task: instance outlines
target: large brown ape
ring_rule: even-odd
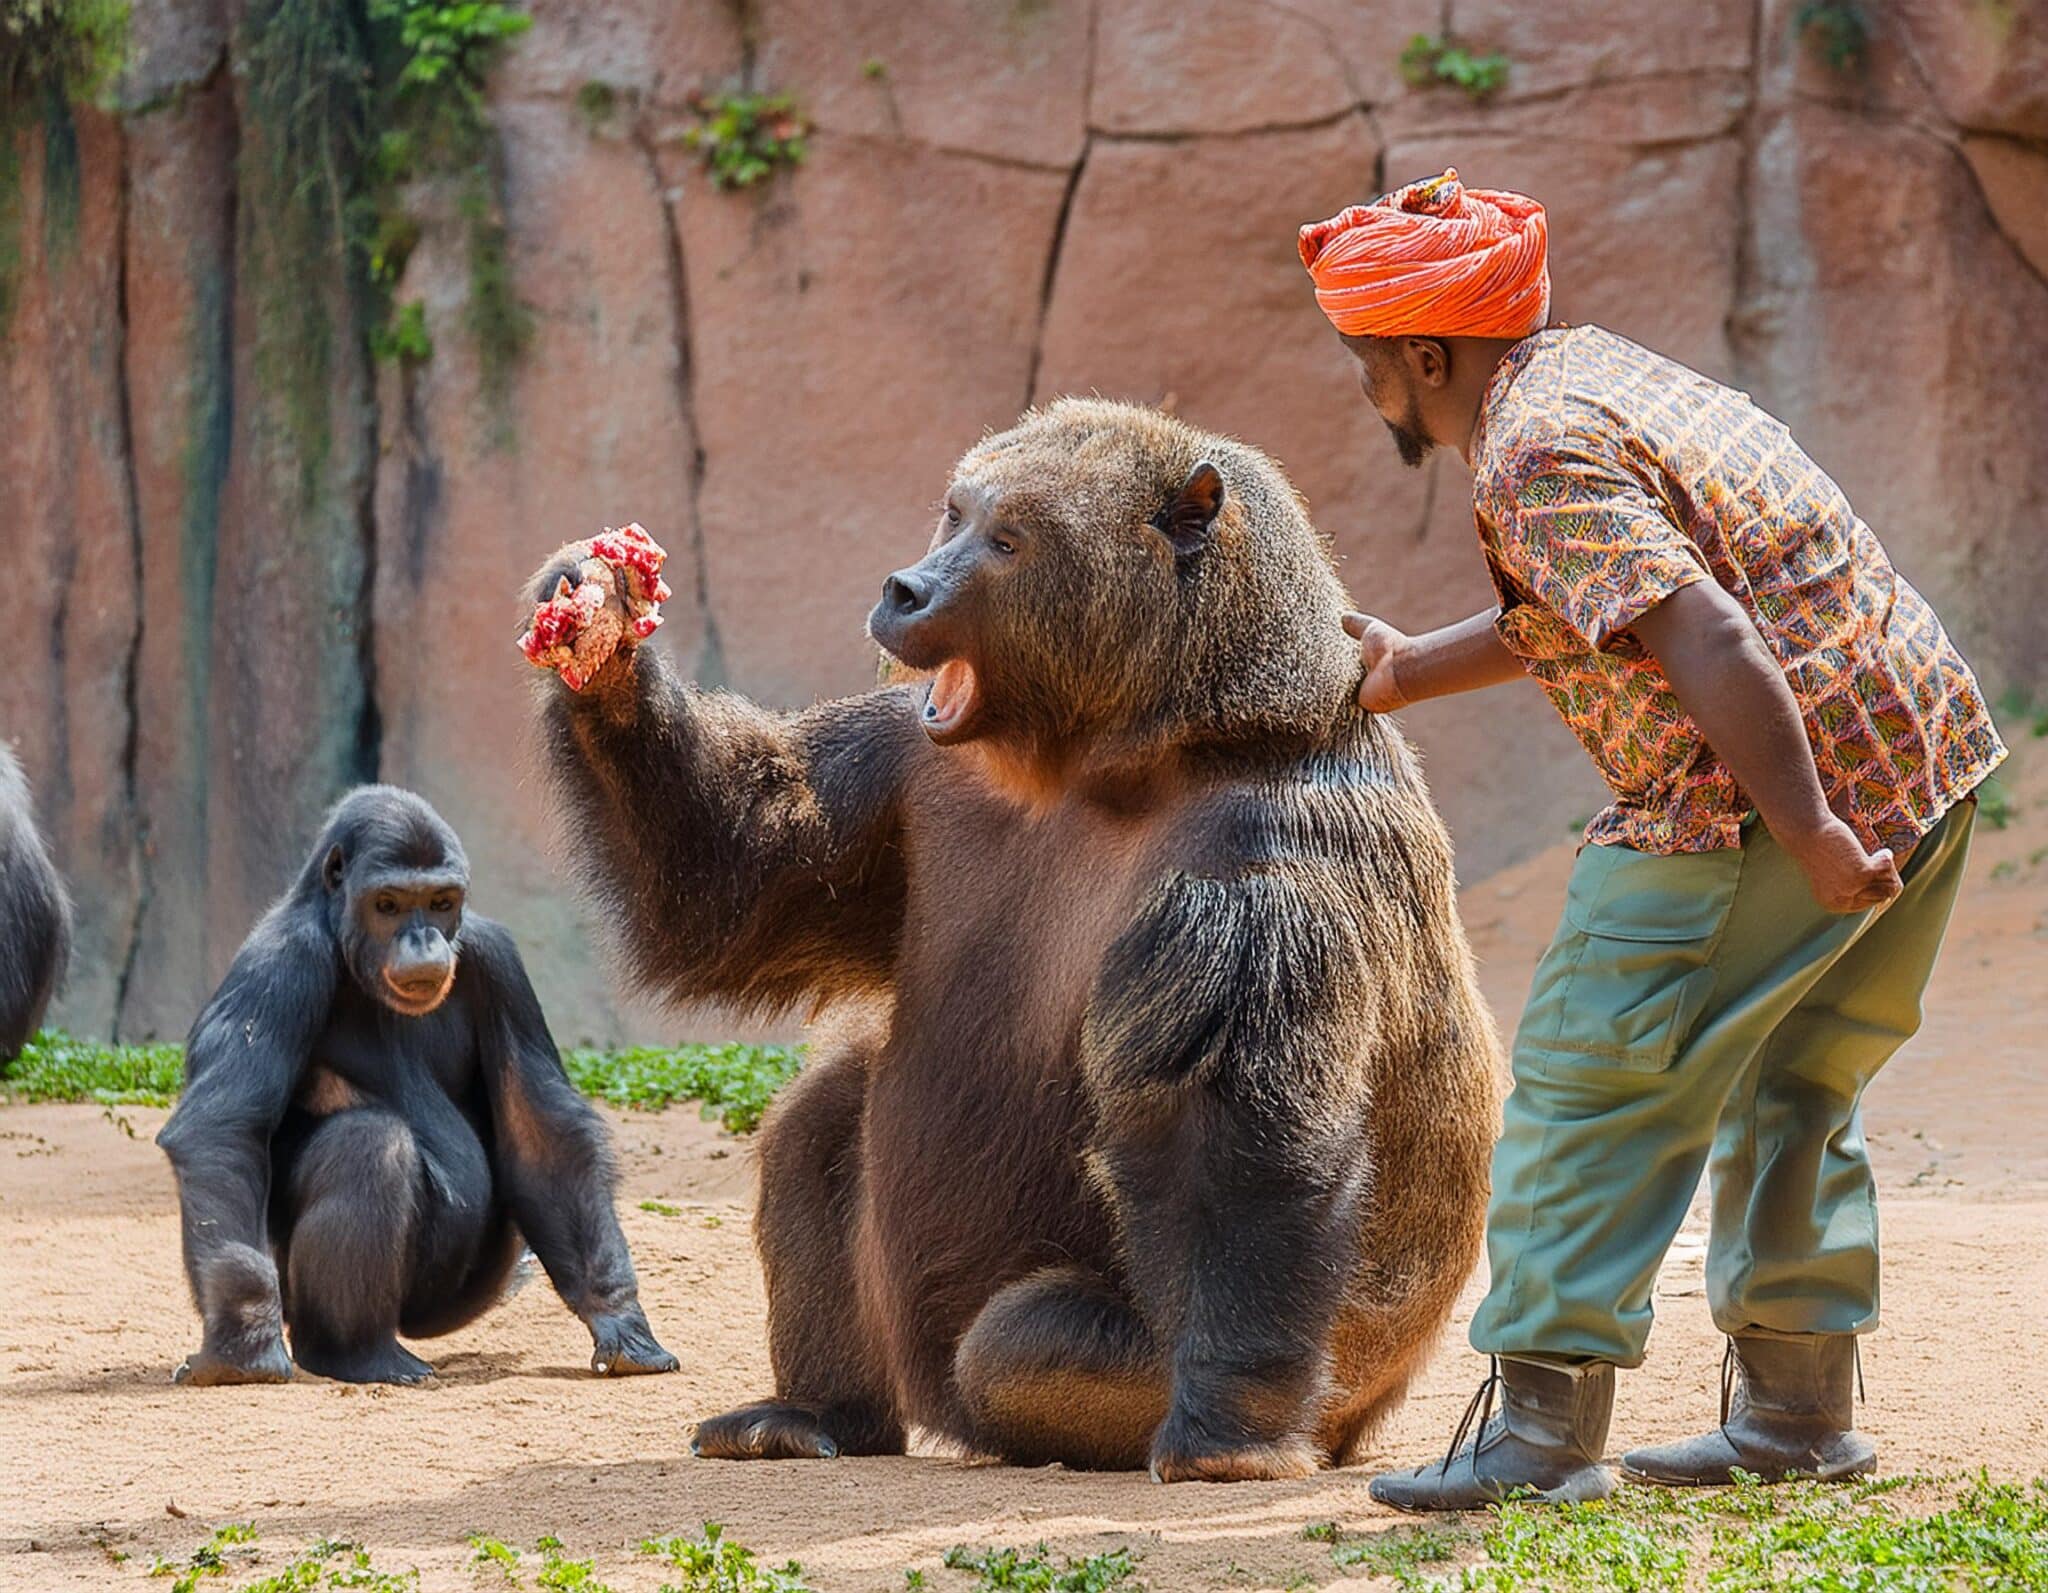
[[[701,1424],[697,1451],[724,1459],[901,1452],[910,1427],[1013,1462],[1150,1468],[1161,1479],[1288,1477],[1345,1457],[1404,1393],[1477,1256],[1496,1116],[1496,1041],[1455,912],[1449,843],[1402,736],[1356,708],[1357,652],[1339,626],[1346,598],[1291,483],[1258,451],[1130,405],[1062,399],[962,458],[928,556],[888,580],[869,629],[920,681],[783,716],[678,683],[654,650],[622,651],[580,694],[550,683],[544,711],[552,764],[586,871],[649,987],[759,1009],[836,1003],[843,1020],[762,1128],[759,1224],[777,1396]],[[544,570],[542,597],[589,552],[575,543]]]

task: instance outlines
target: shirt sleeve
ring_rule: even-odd
[[[1542,607],[1552,610],[1594,649],[1603,649],[1639,617],[1684,587],[1712,576],[1697,546],[1639,483],[1581,449],[1567,444],[1535,452],[1492,497],[1490,518],[1497,540],[1495,555],[1504,570]]]

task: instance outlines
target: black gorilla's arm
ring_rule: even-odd
[[[339,964],[327,927],[302,902],[282,902],[252,931],[221,986],[200,1014],[187,1041],[186,1078],[179,1104],[157,1139],[173,1164],[179,1184],[185,1266],[204,1327],[202,1349],[177,1370],[180,1381],[207,1382],[288,1378],[292,1366],[283,1346],[280,1286],[267,1239],[272,1137],[288,1109],[335,995]]]
[[[1344,882],[1319,866],[1295,863],[1229,878],[1173,876],[1112,950],[1096,986],[1084,1033],[1084,1064],[1099,1107],[1092,1157],[1111,1190],[1121,1232],[1125,1282],[1171,1368],[1171,1410],[1152,1441],[1152,1470],[1166,1481],[1204,1475],[1204,1461],[1264,1448],[1277,1470],[1314,1466],[1309,1435],[1323,1381],[1323,1347],[1355,1266],[1358,1211],[1367,1175],[1362,1074],[1350,1057],[1361,1041],[1365,964]]]
[[[551,775],[565,798],[574,853],[599,899],[620,918],[629,955],[640,981],[677,999],[717,998],[744,1010],[778,1011],[800,1001],[885,986],[892,974],[903,915],[904,869],[896,841],[902,788],[918,752],[927,748],[910,688],[887,689],[781,716],[726,693],[703,693],[674,679],[655,651],[644,648],[608,666],[582,695],[551,684],[545,714]]]
[[[465,924],[461,949],[475,1011],[480,1058],[491,1108],[493,1146],[501,1195],[560,1296],[587,1325],[594,1339],[593,1369],[604,1375],[674,1371],[679,1362],[655,1340],[638,1299],[636,1276],[614,1207],[616,1177],[603,1121],[567,1077],[515,944],[503,927],[472,915]]]

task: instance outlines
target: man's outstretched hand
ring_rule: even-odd
[[[1402,691],[1397,672],[1399,656],[1411,645],[1411,638],[1385,622],[1363,613],[1348,612],[1342,621],[1346,633],[1358,641],[1364,675],[1358,694],[1359,705],[1370,712],[1385,713],[1407,706],[1410,700]]]

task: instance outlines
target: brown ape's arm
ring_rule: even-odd
[[[1367,970],[1346,888],[1312,864],[1293,863],[1232,878],[1175,875],[1112,949],[1095,987],[1084,1031],[1084,1066],[1098,1106],[1094,1158],[1112,1190],[1122,1237],[1124,1283],[1169,1359],[1172,1403],[1152,1443],[1151,1468],[1162,1479],[1303,1474],[1317,1463],[1311,1440],[1331,1325],[1355,1269],[1366,1171],[1364,1073],[1357,1056],[1370,1037],[1359,1015]]]
[[[581,695],[551,682],[544,714],[551,776],[567,803],[573,851],[600,901],[617,916],[638,979],[674,998],[718,998],[746,1009],[775,1012],[803,1000],[885,985],[892,975],[903,914],[904,870],[896,843],[902,790],[913,760],[927,747],[911,688],[892,688],[779,716],[728,693],[703,693],[674,679],[656,652],[645,647],[612,661]]]
[[[602,1375],[673,1371],[679,1363],[655,1340],[638,1299],[636,1274],[615,1211],[616,1174],[604,1121],[569,1081],[512,937],[497,923],[471,916],[462,931],[462,955],[475,1013],[481,1066],[490,1103],[497,1191],[564,1302],[587,1324],[595,1345],[591,1366]]]

